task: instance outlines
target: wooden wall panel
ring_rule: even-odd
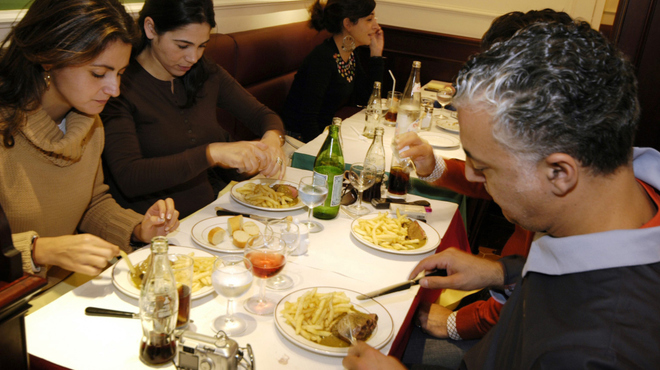
[[[386,58],[386,68],[391,69],[396,79],[396,90],[402,91],[409,76],[413,61],[418,60],[422,62],[421,73],[422,84],[432,80],[452,81],[462,66],[468,59],[470,55],[479,51],[480,40],[471,38],[414,30],[391,26],[382,25],[386,38],[384,54]],[[382,91],[389,91],[393,87],[389,73],[385,73]]]
[[[660,150],[660,101],[660,47],[660,0],[622,0],[619,4],[615,21],[613,38],[622,51],[628,56],[636,69],[639,83],[639,97],[641,108],[641,116],[639,128],[635,143],[636,146],[652,147]]]

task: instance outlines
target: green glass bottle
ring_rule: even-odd
[[[340,132],[341,118],[334,117],[332,125],[328,129],[328,135],[315,160],[314,167],[314,183],[319,184],[326,183],[328,188],[328,195],[324,203],[314,208],[313,213],[314,217],[321,219],[332,219],[336,217],[339,210],[342,191],[344,168],[344,160],[340,140]]]

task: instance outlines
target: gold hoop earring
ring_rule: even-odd
[[[47,70],[46,70],[44,75],[44,79],[46,86],[46,90],[48,90],[51,84],[51,76],[49,71]]]
[[[354,38],[350,35],[346,35],[342,40],[342,47],[341,45],[342,50],[347,52],[351,52],[355,50],[356,46]]]

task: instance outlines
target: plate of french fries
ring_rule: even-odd
[[[268,211],[289,211],[301,209],[305,206],[297,196],[297,184],[288,181],[282,180],[262,178],[244,181],[234,185],[231,190],[231,197],[239,203],[248,207]],[[276,185],[283,185],[288,186],[296,194],[292,194],[284,188],[282,192],[275,189]]]
[[[366,341],[366,343],[377,349],[382,348],[393,338],[393,321],[391,316],[384,306],[372,299],[364,301],[358,301],[356,296],[362,293],[342,288],[334,287],[316,287],[302,289],[291,293],[280,300],[275,311],[275,323],[278,330],[285,338],[303,349],[325,355],[342,357],[348,354],[348,345],[340,347],[324,344],[332,331],[332,327],[342,315],[353,310],[368,314],[374,314],[378,316],[377,327]]]
[[[194,270],[191,300],[206,296],[214,291],[211,280],[211,276],[214,262],[216,257],[205,251],[195,248],[169,245],[168,254],[187,254],[194,258]],[[150,256],[151,252],[150,245],[133,252],[121,259],[114,265],[112,273],[112,281],[116,288],[123,293],[133,298],[139,299],[140,293],[140,288],[136,286],[131,276],[131,266],[134,268]],[[131,265],[126,262],[128,258]]]
[[[380,212],[377,214],[369,214],[356,219],[351,223],[351,233],[358,241],[367,246],[384,252],[407,255],[413,254],[423,254],[434,250],[439,246],[441,238],[436,230],[432,227],[421,221],[417,221],[417,223],[425,235],[426,240],[419,237],[411,238],[409,235],[409,227],[410,223],[415,221],[402,214],[397,209],[397,214],[392,214],[388,212]]]

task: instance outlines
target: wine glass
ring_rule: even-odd
[[[376,179],[377,168],[372,164],[366,164],[359,162],[351,165],[349,172],[349,179],[354,188],[358,190],[358,203],[347,207],[350,212],[356,215],[363,215],[368,213],[371,211],[366,207],[362,206],[363,191],[367,189],[373,185]]]
[[[445,107],[451,103],[455,90],[452,86],[447,86],[436,93],[436,99],[441,109],[445,109]],[[446,117],[445,115],[441,113],[442,117]]]
[[[261,233],[250,238],[247,243],[245,249],[245,256],[252,264],[252,271],[254,276],[260,278],[259,285],[259,294],[250,298],[244,302],[244,306],[246,310],[254,314],[261,315],[272,315],[277,302],[274,300],[265,296],[265,280],[278,274],[284,268],[286,261],[286,245],[280,238],[274,235],[268,239]]]
[[[319,223],[311,219],[313,208],[323,203],[326,199],[328,193],[328,189],[325,183],[320,184],[314,182],[314,176],[309,176],[307,177],[303,177],[300,181],[298,189],[299,197],[304,204],[308,206],[308,215],[307,220],[302,224],[306,225],[310,233],[316,233],[323,230],[323,226]]]
[[[253,279],[252,263],[247,259],[242,256],[231,255],[219,257],[214,261],[212,276],[212,284],[216,292],[227,299],[227,314],[220,316],[215,320],[214,327],[217,331],[221,330],[231,336],[239,334],[245,331],[247,327],[247,323],[242,319],[234,315],[233,304],[233,299],[242,295],[251,287]]]
[[[299,238],[299,226],[288,220],[275,220],[268,223],[264,231],[264,236],[266,240],[270,240],[274,237],[280,238],[285,243],[287,259],[291,252],[292,253]],[[273,277],[267,279],[266,286],[271,289],[278,290],[283,290],[291,288],[294,284],[293,278],[283,273],[280,273]]]

